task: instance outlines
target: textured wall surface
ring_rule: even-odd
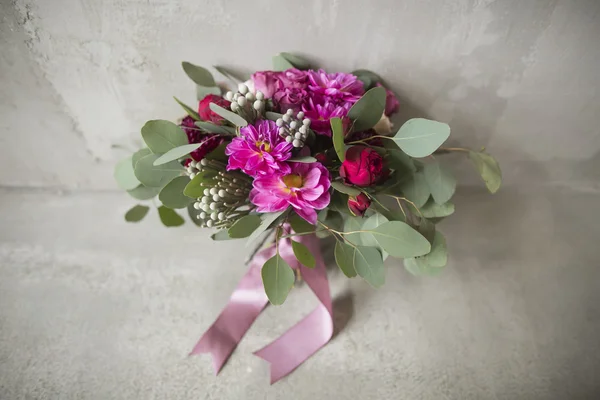
[[[0,399],[375,399],[572,400],[600,398],[600,161],[600,0],[329,0],[281,1],[253,0],[0,0]],[[300,52],[330,70],[366,68],[380,72],[403,100],[400,119],[424,115],[451,123],[454,144],[487,148],[502,163],[505,187],[491,197],[465,162],[452,155],[459,178],[456,215],[439,225],[448,239],[450,258],[445,273],[429,279],[410,276],[396,260],[386,260],[386,286],[377,291],[360,279],[347,280],[332,267],[330,275],[338,334],[329,344],[276,386],[268,386],[268,365],[250,353],[270,342],[310,310],[316,302],[304,286],[293,291],[284,307],[267,307],[216,379],[208,357],[185,357],[199,336],[214,321],[242,274],[246,249],[239,242],[214,243],[189,222],[180,229],[161,228],[155,210],[141,224],[125,224],[121,216],[134,203],[112,181],[113,163],[139,144],[139,129],[147,119],[174,119],[182,113],[170,96],[193,102],[193,88],[178,64],[184,59],[205,66],[220,64],[250,70],[270,68],[270,56],[281,51]]]

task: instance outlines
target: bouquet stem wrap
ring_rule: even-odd
[[[333,332],[333,324],[332,301],[324,262],[320,251],[319,240],[315,235],[296,236],[295,240],[305,245],[315,257],[316,265],[312,270],[299,263],[294,255],[290,239],[281,239],[278,244],[280,256],[294,269],[300,269],[303,278],[321,303],[307,316],[271,343],[253,354],[271,363],[271,384],[286,376],[322,347],[331,339]],[[277,250],[275,244],[259,252],[252,260],[248,271],[241,280],[218,318],[202,336],[190,354],[211,353],[215,374],[219,372],[241,339],[267,304],[268,299],[264,291],[261,275],[261,268],[268,259],[274,256]]]

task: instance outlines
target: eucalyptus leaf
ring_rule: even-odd
[[[399,221],[390,221],[382,224],[370,231],[379,245],[392,256],[401,258],[414,257],[426,254],[430,252],[431,246],[427,239],[407,224]]]
[[[434,201],[430,200],[425,205],[420,208],[420,210],[424,217],[429,218],[434,218],[445,217],[450,215],[454,213],[455,209],[455,205],[451,202],[447,202],[443,204],[438,204]]]
[[[334,148],[337,155],[340,161],[342,162],[345,160],[345,156],[344,133],[343,124],[341,118],[335,117],[336,118],[331,118],[330,123],[332,131],[332,139]]]
[[[246,246],[253,242],[263,233],[270,228],[273,223],[279,219],[286,211],[279,211],[281,212],[268,213],[264,213],[260,214],[261,221],[260,224],[249,237],[246,243]]]
[[[140,205],[136,205],[127,211],[125,215],[125,220],[128,222],[138,222],[142,220],[147,214],[149,210],[149,206]]]
[[[313,157],[309,156],[304,156],[300,157],[294,157],[287,160],[287,162],[307,163],[312,163],[317,162],[317,159]]]
[[[221,93],[221,88],[217,86],[208,86],[210,87],[198,85],[196,87],[196,95],[198,100],[202,100],[203,99],[207,96],[212,95],[221,96],[222,92]]]
[[[419,276],[430,276],[439,274],[447,264],[447,245],[444,237],[440,232],[436,232],[433,240],[432,249],[430,253],[421,257],[412,258],[408,258],[404,260],[405,267],[411,274]]]
[[[140,185],[140,181],[138,179],[135,175],[134,169],[132,163],[132,157],[127,157],[119,162],[116,166],[114,172],[114,177],[119,187],[124,190],[130,190],[134,189]]]
[[[283,117],[283,114],[278,113],[269,111],[268,110],[265,114],[265,118],[269,120],[275,121],[278,119]]]
[[[362,230],[362,226],[364,222],[364,219],[360,217],[348,216],[344,218],[343,228],[343,232],[347,233],[348,232],[355,232],[357,233],[343,234],[344,238],[348,240],[351,244],[358,245],[363,245],[361,234],[361,232],[356,232]]]
[[[294,68],[294,66],[291,62],[287,60],[283,53],[281,53],[274,56],[273,56],[272,60],[273,70],[276,71],[284,71],[289,69]]]
[[[422,207],[426,203],[430,196],[430,189],[426,179],[423,172],[419,171],[415,172],[411,178],[403,182],[400,187],[405,197],[416,205],[416,207]]]
[[[228,230],[228,233],[231,238],[244,238],[250,236],[261,224],[261,220],[260,216],[256,215],[246,215],[237,220]]]
[[[212,185],[213,179],[216,175],[216,171],[206,170],[197,173],[195,177],[189,181],[183,191],[186,196],[193,198],[198,198],[202,196],[205,188]]]
[[[230,135],[235,135],[235,129],[232,127],[221,125],[217,125],[209,122],[203,121],[196,121],[195,124],[197,127],[207,132],[212,133]]]
[[[239,77],[233,72],[222,66],[213,66],[217,71],[230,80],[233,84],[237,85],[240,83],[244,82],[244,79],[243,79]]]
[[[418,276],[433,276],[437,275],[443,271],[443,268],[435,267],[429,265],[423,257],[416,258],[407,258],[402,261],[406,270],[413,275]]]
[[[188,144],[188,138],[184,131],[178,126],[170,121],[162,120],[152,120],[147,122],[142,128],[141,133],[144,141],[150,150],[154,153],[165,153],[174,148]]]
[[[135,171],[135,167],[138,161],[145,156],[152,154],[153,154],[151,150],[148,148],[143,148],[135,152],[132,156],[132,165]]]
[[[488,189],[491,193],[495,193],[500,188],[502,180],[502,174],[498,162],[490,155],[485,153],[470,151],[469,153],[469,157],[472,162],[484,181]]]
[[[231,237],[230,237],[228,232],[226,229],[222,229],[211,235],[211,239],[214,241],[220,241],[231,240],[236,239]]]
[[[196,111],[181,101],[176,97],[173,97],[176,102],[183,108],[186,113],[196,121],[200,120],[200,117],[197,111]]]
[[[136,164],[135,169],[135,175],[142,184],[147,187],[156,187],[158,188],[163,187],[172,180],[183,172],[183,167],[178,162],[174,161],[154,167],[154,161],[161,156],[158,154],[151,154],[141,158]]]
[[[454,194],[456,189],[456,180],[450,171],[442,167],[440,163],[436,160],[426,163],[424,167],[424,175],[429,187],[432,197],[437,204],[443,204],[450,200]]]
[[[351,215],[347,205],[348,199],[348,195],[334,190],[331,194],[330,201],[328,208],[341,214],[346,215]]]
[[[399,149],[387,148],[385,159],[387,166],[392,169],[400,173],[411,173],[416,172],[416,168],[412,159],[405,153]],[[390,142],[389,140],[385,142]]]
[[[414,228],[424,237],[428,240],[431,245],[435,237],[436,229],[435,224],[427,218],[418,218],[418,220],[414,222]]]
[[[383,215],[377,212],[376,211],[373,215],[364,220],[361,229],[365,231],[371,231],[384,223],[389,222],[389,220]],[[383,260],[387,259],[388,254],[379,244],[371,232],[361,232],[361,241],[363,245],[372,247],[376,247],[380,248],[382,255]]]
[[[355,188],[356,187],[349,186],[337,181],[332,181],[331,183],[331,187],[332,187],[337,191],[354,197],[358,196],[361,192],[360,190]]]
[[[157,196],[162,188],[158,187],[147,187],[143,185],[139,185],[139,186],[131,190],[127,191],[129,195],[136,199],[141,200],[148,200],[153,198]]]
[[[206,69],[202,67],[192,64],[188,62],[182,62],[182,67],[184,71],[190,79],[200,86],[209,87],[213,87],[217,85],[211,73]]]
[[[160,219],[163,224],[168,227],[176,227],[180,226],[184,223],[184,219],[178,214],[173,210],[165,206],[160,206],[158,209]]]
[[[306,246],[303,244],[294,240],[291,240],[292,248],[295,256],[298,261],[303,265],[309,268],[314,268],[316,264],[315,258],[314,257]]]
[[[381,287],[385,282],[385,270],[381,253],[376,248],[363,246],[353,246],[353,265],[356,272],[375,288]]]
[[[287,61],[294,67],[301,70],[306,70],[310,69],[310,63],[306,60],[303,58],[291,53],[285,52],[283,52],[279,54],[281,56]]]
[[[183,193],[185,188],[190,181],[189,177],[185,176],[178,176],[170,182],[160,191],[159,199],[166,207],[173,209],[178,209],[187,207],[193,200]]]
[[[199,148],[203,143],[196,143],[194,144],[188,144],[174,148],[163,154],[154,161],[153,165],[156,166],[162,165],[172,161],[178,160],[188,155],[192,152]]]
[[[315,231],[315,226],[311,224],[301,217],[294,213],[289,219],[289,222],[294,232],[299,234],[311,232]]]
[[[209,160],[215,160],[227,163],[227,157],[225,153],[226,148],[228,143],[222,143],[213,150],[207,154],[203,157]]]
[[[210,109],[214,112],[233,124],[239,127],[244,127],[248,125],[247,121],[239,115],[220,106],[215,103],[210,103]]]
[[[377,74],[369,70],[364,69],[360,69],[352,72],[353,75],[357,76],[358,79],[363,82],[364,89],[367,90],[376,85],[377,83],[382,81],[381,77]]]
[[[203,220],[199,219],[199,215],[203,211],[195,209],[194,206],[193,202],[187,206],[188,215],[190,219],[196,226],[201,227],[205,227]]]
[[[362,131],[371,128],[377,124],[384,113],[386,101],[386,90],[382,87],[373,87],[364,94],[351,108],[348,113],[348,117],[354,121],[353,131]]]
[[[269,259],[262,267],[261,274],[265,291],[270,302],[274,305],[280,305],[284,303],[290,290],[294,284],[295,278],[293,271],[287,262],[278,254]]]
[[[413,118],[404,123],[393,138],[392,138],[405,153],[412,157],[425,157],[431,154],[441,146],[448,138],[450,134],[450,127],[446,124],[441,122],[420,118]]]
[[[354,248],[347,244],[340,241],[337,241],[334,252],[336,263],[345,276],[350,278],[355,277],[357,273],[354,267]]]

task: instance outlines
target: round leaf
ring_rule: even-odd
[[[172,209],[178,209],[187,207],[193,200],[184,194],[183,192],[185,188],[190,181],[187,176],[181,176],[174,179],[165,186],[160,192],[159,196],[159,200],[166,206]]]
[[[403,263],[406,270],[413,275],[418,276],[433,276],[438,274],[442,272],[444,268],[433,267],[427,264],[427,262],[421,257],[417,258],[408,258],[404,259]]]
[[[433,153],[442,144],[447,140],[450,134],[450,128],[447,124],[422,118],[415,118],[405,122],[393,138],[392,138],[405,153],[412,157],[425,157]]]
[[[216,86],[215,80],[210,72],[206,69],[188,62],[182,62],[182,67],[184,71],[192,81],[193,81],[198,85],[206,87],[212,87]]]
[[[143,148],[134,153],[132,157],[132,165],[134,169],[138,161],[145,156],[148,155],[152,154],[152,151],[148,148]]]
[[[181,128],[172,122],[164,120],[150,120],[142,128],[141,133],[145,143],[153,153],[165,153],[176,147],[188,144],[188,140],[187,136]]]
[[[418,232],[404,222],[396,221],[390,221],[380,225],[371,232],[375,239],[383,249],[391,255],[395,257],[403,258],[420,256],[429,253],[431,249],[430,242]]]
[[[168,227],[176,227],[180,226],[184,223],[184,219],[180,216],[173,210],[164,206],[160,206],[158,209],[160,219],[163,224]]]
[[[309,268],[314,268],[316,264],[315,258],[310,252],[308,248],[303,244],[297,241],[291,240],[292,247],[294,254],[299,262],[305,266]]]
[[[362,131],[371,128],[377,124],[384,113],[386,101],[386,90],[382,87],[374,87],[369,90],[352,106],[348,113],[348,117],[354,121],[353,131]]]
[[[442,204],[438,204],[430,200],[422,207],[419,209],[425,218],[434,218],[445,217],[450,215],[454,213],[455,207],[453,203],[449,202]]]
[[[375,288],[381,287],[385,282],[385,270],[381,253],[376,248],[363,246],[356,246],[352,248],[354,249],[353,259],[354,263],[353,265],[356,272]]]
[[[204,189],[211,185],[213,183],[213,179],[216,175],[216,171],[206,170],[198,173],[196,175],[191,181],[188,177],[188,183],[182,192],[187,196],[193,198],[198,198],[203,196]]]
[[[433,162],[426,163],[424,167],[424,175],[429,187],[432,197],[437,204],[443,204],[450,200],[454,194],[456,189],[456,180],[449,170],[442,167],[440,163],[436,160]]]
[[[495,193],[500,188],[502,180],[502,174],[498,162],[490,155],[485,153],[469,151],[469,157],[484,181],[488,189],[491,193]]]
[[[181,174],[183,167],[178,162],[174,161],[158,166],[154,166],[154,161],[161,155],[155,154],[151,154],[141,158],[136,164],[135,169],[135,174],[138,179],[144,186],[151,187],[163,187],[173,179]]]
[[[376,211],[373,215],[366,219],[362,225],[361,230],[369,231],[374,229],[384,223],[389,221],[386,217]],[[380,247],[378,243],[370,232],[361,232],[361,241],[363,245],[373,247]],[[381,248],[382,252],[382,256],[383,260],[387,259],[388,253]]]
[[[148,200],[153,198],[159,194],[161,188],[152,187],[148,187],[140,185],[134,189],[126,191],[134,198],[140,200]]]
[[[134,170],[132,163],[132,157],[127,157],[119,162],[115,167],[114,176],[117,183],[120,188],[126,190],[130,190],[134,189],[140,185],[140,181],[136,178]]]
[[[283,304],[295,281],[295,277],[292,269],[282,257],[278,254],[269,259],[262,267],[261,274],[265,291],[270,302],[274,305],[279,305]]]
[[[211,239],[215,241],[218,241],[231,240],[235,238],[230,237],[228,231],[224,229],[222,229],[215,233],[216,234],[211,235]]]
[[[261,218],[257,215],[247,215],[237,220],[228,230],[229,236],[232,238],[244,238],[249,236],[258,228],[261,223]]]
[[[430,196],[430,191],[429,186],[422,171],[414,173],[412,177],[401,184],[401,188],[402,192],[407,199],[413,202],[416,206],[420,208],[426,203]]]
[[[315,226],[311,224],[301,217],[294,213],[289,219],[290,224],[292,228],[295,233],[304,233],[311,232],[315,231]]]
[[[334,252],[336,263],[344,275],[350,278],[355,277],[357,273],[354,267],[354,263],[353,259],[354,253],[354,248],[351,246],[340,241],[337,241]]]
[[[149,210],[149,206],[137,205],[128,210],[125,216],[125,220],[128,222],[138,222],[142,220],[147,214]]]

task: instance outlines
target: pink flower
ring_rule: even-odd
[[[316,210],[320,210],[326,207],[330,201],[329,190],[330,186],[329,173],[327,169],[319,163],[291,163],[291,169],[288,173],[278,172],[273,174],[258,176],[253,183],[254,187],[250,193],[250,201],[257,206],[257,212],[273,212],[282,211],[291,205],[298,215],[310,223],[315,225],[317,218]]]
[[[343,117],[347,115],[349,110],[351,107],[351,103],[342,103],[331,101],[326,101],[322,104],[317,102],[319,101],[311,98],[308,102],[304,104],[302,108],[305,114],[305,117],[311,119],[311,129],[317,133],[322,134],[327,136],[331,136],[331,132],[330,119],[334,117]]]
[[[329,74],[321,69],[317,71],[308,71],[309,89],[315,93],[322,95],[349,101],[352,103],[356,102],[364,93],[363,83],[355,76],[351,74],[341,73],[333,73]]]
[[[251,80],[253,81],[255,90],[263,93],[266,98],[271,98],[274,94],[278,88],[279,81],[278,77],[280,74],[279,72],[271,71],[258,71],[251,75]]]
[[[371,202],[369,198],[363,193],[361,193],[355,197],[349,196],[347,204],[349,209],[352,215],[362,217],[370,206]]]
[[[253,126],[251,125],[241,128],[239,137],[234,138],[230,144],[226,146],[225,153],[229,157],[227,170],[240,169],[245,173],[251,176],[265,175],[276,172],[287,173],[291,169],[285,161],[290,158],[293,147],[291,143],[287,143],[278,133],[278,128],[274,122],[269,120],[260,120]]]
[[[218,95],[210,94],[206,96],[199,102],[198,113],[201,119],[201,120],[211,122],[215,124],[220,125],[224,123],[224,118],[217,114],[213,112],[210,108],[210,104],[214,103],[226,109],[229,109],[231,102]]]
[[[280,112],[285,113],[288,109],[292,109],[295,111],[299,111],[307,98],[307,94],[306,90],[298,88],[292,87],[288,87],[282,90],[279,90],[274,94],[273,99],[275,103],[279,108]]]
[[[280,82],[280,88],[289,88],[306,89],[308,82],[308,72],[293,68],[282,72],[279,74],[278,78]]]
[[[396,113],[399,109],[400,104],[395,94],[390,90],[384,87],[386,91],[386,101],[385,110],[384,112],[386,116],[391,116],[391,115]],[[377,86],[383,87],[384,86],[377,82]]]

